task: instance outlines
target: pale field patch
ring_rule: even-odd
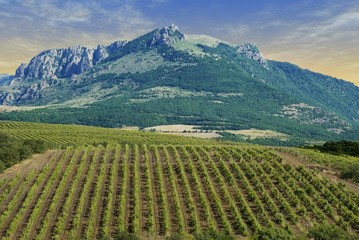
[[[0,112],[4,112],[21,111],[28,111],[32,110],[37,109],[47,108],[49,106],[12,106],[0,105]]]
[[[200,126],[191,125],[177,124],[175,125],[162,125],[145,128],[144,127],[144,131],[151,131],[151,130],[163,132],[177,132],[189,131],[193,131],[197,130],[193,128],[198,127]]]
[[[123,130],[134,131],[139,131],[140,128],[136,126],[126,126],[119,129]]]
[[[164,125],[149,127],[142,130],[147,131],[153,131],[164,134],[169,134],[181,136],[191,137],[195,137],[205,139],[209,139],[218,138],[222,136],[215,131],[197,129],[201,126],[191,125],[180,124],[176,124],[174,125]]]
[[[289,136],[283,133],[271,130],[266,130],[252,129],[248,129],[246,130],[227,130],[226,132],[238,135],[242,135],[246,137],[247,139],[266,138],[276,138],[282,140],[287,140]]]
[[[212,139],[221,137],[221,135],[215,132],[159,132],[162,134],[170,134],[179,136],[192,137],[200,138],[205,139]]]

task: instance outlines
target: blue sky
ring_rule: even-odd
[[[95,46],[100,43],[107,44],[119,39],[130,39],[156,28],[172,24],[178,25],[181,31],[187,34],[205,34],[234,43],[240,43],[248,40],[257,43],[267,58],[272,59],[291,62],[302,67],[359,83],[359,0],[305,0],[301,1],[285,0],[206,0],[110,0],[106,1],[92,0],[0,0],[0,72],[12,73],[20,63],[29,61],[31,57],[45,49],[78,45]]]

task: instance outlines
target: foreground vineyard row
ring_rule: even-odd
[[[164,236],[177,232],[196,233],[207,229],[222,230],[237,235],[251,235],[260,229],[277,226],[286,229],[290,232],[301,232],[311,225],[320,222],[329,221],[341,226],[359,230],[359,196],[319,178],[304,168],[296,168],[283,164],[278,156],[266,149],[247,147],[219,146],[213,147],[197,145],[193,146],[175,145],[109,145],[105,147],[71,147],[57,152],[43,169],[0,181],[0,239],[96,239],[106,236],[115,236],[120,232],[130,232],[143,236]]]

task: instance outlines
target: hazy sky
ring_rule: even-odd
[[[116,40],[127,39],[132,39],[151,30],[174,23],[186,34],[205,34],[234,43],[240,43],[248,40],[256,43],[260,47],[266,58],[283,61],[287,61],[312,70],[354,82],[359,86],[359,0],[205,0],[70,0],[0,0],[0,73],[13,73],[21,62],[28,62],[33,56],[46,49],[77,45],[94,46],[98,44],[108,44]]]

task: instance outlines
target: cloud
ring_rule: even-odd
[[[3,45],[0,49],[0,73],[8,64],[13,64],[12,72],[23,61],[29,61],[31,57],[45,49],[71,46],[79,44],[92,47],[100,43],[107,44],[119,39],[128,40],[150,31],[156,27],[169,24],[173,22],[180,25],[181,29],[193,34],[205,34],[234,43],[239,43],[249,40],[257,43],[264,53],[266,57],[283,61],[289,61],[318,71],[325,72],[326,67],[343,69],[344,74],[348,70],[359,72],[352,63],[359,54],[359,27],[359,9],[357,5],[357,0],[332,0],[329,5],[327,0],[279,1],[249,1],[244,5],[239,1],[222,1],[214,0],[208,1],[207,8],[203,8],[201,1],[145,0],[41,0],[0,0],[0,41]]]
[[[147,3],[144,3],[150,8],[156,8],[156,7],[170,3],[173,0],[152,0],[148,1],[143,1]]]
[[[318,49],[322,49],[328,47],[335,46],[338,48],[347,47],[348,44],[359,44],[359,41],[357,37],[359,34],[359,11],[353,11],[351,10],[323,20],[319,22],[301,23],[293,23],[288,25],[286,30],[282,34],[275,44],[280,45],[296,45],[304,47],[309,50]],[[340,44],[345,42],[345,44]]]
[[[152,0],[151,2],[155,4],[161,4],[170,2],[172,0]]]
[[[115,0],[102,1],[88,0],[89,1],[77,0],[73,1],[67,0],[30,0],[26,1],[14,0],[0,0],[1,5],[0,12],[0,40],[3,46],[7,46],[0,49],[0,71],[4,72],[6,68],[12,71],[21,63],[29,61],[33,56],[46,49],[72,46],[77,44],[93,47],[99,44],[108,44],[114,41],[119,40],[131,39],[147,32],[154,28],[154,23],[135,7],[136,0],[115,1]]]
[[[232,43],[238,43],[242,41],[249,40],[244,38],[244,37],[250,30],[250,26],[245,24],[224,24],[226,25],[221,25],[211,26],[209,30],[207,31],[211,31],[214,36],[218,36],[219,39],[224,40],[223,36],[225,36],[225,39]]]
[[[5,3],[0,10],[0,22],[5,22],[13,27],[8,29],[0,28],[0,34],[7,32],[11,35],[21,36],[19,29],[28,29],[35,33],[58,32],[63,36],[65,31],[72,31],[85,33],[104,34],[124,34],[126,38],[131,35],[128,30],[132,29],[134,33],[133,36],[140,31],[147,30],[154,25],[152,21],[142,14],[143,13],[134,7],[135,1],[121,1],[121,4],[117,1],[83,1],[79,0],[73,1],[65,0],[61,1],[57,0],[50,0],[46,1],[38,0],[30,1],[17,1],[17,3]],[[29,30],[24,33],[31,35]]]
[[[359,40],[357,36],[359,36],[359,8],[351,7],[339,11],[331,6],[327,6],[329,7],[320,9],[311,13],[312,18],[306,16],[308,21],[289,21],[281,25],[282,30],[278,34],[276,38],[272,38],[270,42],[267,43],[266,48],[267,52],[266,56],[273,59],[292,62],[309,69],[331,75],[350,80],[359,84],[359,68],[358,64],[352,64],[359,54],[359,50],[357,47],[359,44]]]

